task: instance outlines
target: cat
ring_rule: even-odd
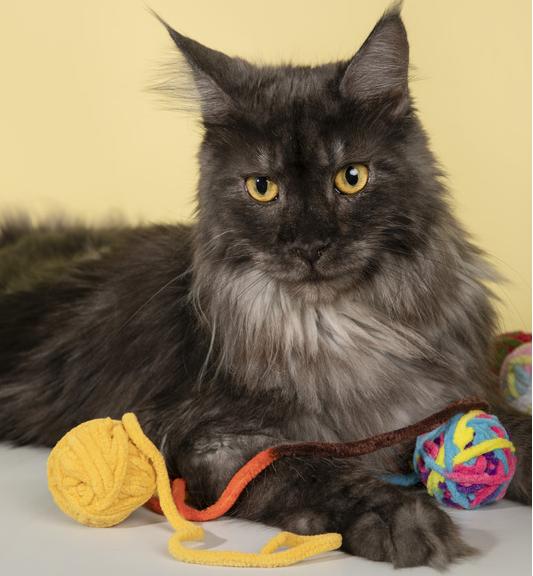
[[[352,441],[414,422],[467,395],[483,396],[506,426],[518,449],[519,467],[507,496],[525,503],[531,503],[531,420],[507,407],[500,398],[488,363],[496,322],[491,293],[485,283],[496,276],[452,214],[442,176],[416,112],[408,86],[409,46],[399,7],[387,10],[352,59],[318,66],[259,67],[208,48],[165,25],[191,73],[205,128],[201,146],[197,220],[191,225],[91,228],[81,225],[32,225],[22,219],[3,222],[0,248],[0,440],[51,446],[70,428],[86,420],[134,411],[148,435],[162,450],[172,475],[186,478],[190,503],[201,508],[213,502],[236,470],[259,450],[288,441]],[[410,445],[350,460],[285,458],[255,480],[230,513],[300,533],[342,532],[344,551],[399,567],[425,565],[441,568],[472,552],[447,514],[427,494],[391,485],[380,479],[382,473],[407,471]]]

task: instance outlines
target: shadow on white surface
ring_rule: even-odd
[[[297,576],[317,576],[326,573],[332,576],[396,576],[413,573],[417,576],[439,576],[438,572],[426,567],[397,571],[387,564],[351,557],[340,552],[332,552],[291,567],[279,569],[243,569],[210,567],[178,563],[167,551],[167,543],[173,531],[163,517],[144,509],[138,510],[121,525],[110,529],[91,529],[77,524],[59,511],[46,488],[46,462],[48,451],[34,448],[11,449],[0,444],[0,574],[8,576],[38,575],[43,576],[146,576],[154,574],[158,576],[212,576],[221,575],[256,576],[270,574]],[[503,502],[475,511],[449,510],[451,515],[460,527],[466,541],[479,550],[478,554],[452,566],[446,572],[446,576],[531,576],[531,509],[508,501]],[[279,530],[258,524],[226,518],[205,525],[206,541],[195,545],[200,547],[257,552]]]
[[[476,551],[475,556],[482,556],[490,552],[498,542],[498,539],[491,533],[486,530],[471,528],[467,530],[462,530],[463,537]]]

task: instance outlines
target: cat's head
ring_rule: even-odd
[[[408,85],[409,49],[406,32],[397,8],[384,14],[356,54],[349,60],[317,66],[259,67],[210,49],[166,27],[191,70],[201,107],[205,134],[200,153],[199,220],[198,249],[203,257],[235,270],[254,270],[300,291],[344,291],[380,272],[385,263],[409,257],[422,248],[436,215],[443,206],[435,165],[413,107]]]

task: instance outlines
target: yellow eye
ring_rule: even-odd
[[[369,172],[367,167],[362,164],[351,164],[338,171],[335,177],[334,183],[336,190],[344,194],[352,195],[361,191],[366,185],[368,181]]]
[[[246,179],[245,183],[247,191],[252,198],[260,202],[266,203],[276,199],[279,193],[277,184],[264,176],[251,176]]]

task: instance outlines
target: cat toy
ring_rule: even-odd
[[[185,547],[183,541],[203,541],[204,533],[203,529],[182,517],[173,502],[168,475],[163,457],[152,442],[145,436],[134,414],[128,413],[119,421],[108,418],[88,421],[74,428],[63,437],[52,450],[48,459],[48,484],[54,500],[63,512],[82,524],[94,527],[109,527],[121,523],[136,509],[141,506],[157,491],[159,507],[175,531],[168,543],[168,549],[171,555],[184,562],[208,565],[243,567],[274,567],[287,566],[321,553],[339,548],[341,544],[341,535],[333,533],[310,536],[302,536],[287,532],[281,532],[267,543],[258,554],[228,551],[197,550]]]
[[[465,414],[458,414],[444,424],[429,432],[418,436],[414,452],[413,463],[414,472],[410,475],[389,477],[390,482],[406,486],[421,482],[426,486],[428,493],[436,498],[440,503],[456,508],[473,509],[500,499],[504,496],[515,471],[516,463],[514,448],[504,428],[497,417],[478,410],[473,410]]]
[[[500,334],[494,339],[492,354],[492,368],[495,374],[499,374],[506,357],[522,344],[531,343],[532,337],[531,333],[520,331],[514,331]]]
[[[516,331],[502,334],[495,338],[492,371],[498,375],[501,391],[506,401],[517,410],[528,414],[532,413],[532,372],[531,349],[531,333]]]
[[[198,510],[186,504],[186,486],[183,479],[174,479],[171,487],[162,455],[144,434],[134,414],[125,414],[121,421],[106,419],[93,420],[80,425],[65,435],[52,450],[48,462],[48,482],[53,498],[61,510],[79,522],[91,526],[111,526],[119,523],[145,502],[153,510],[164,514],[176,531],[168,543],[169,552],[176,558],[185,562],[225,566],[272,567],[286,566],[327,551],[338,549],[342,542],[341,535],[334,532],[306,537],[283,531],[269,541],[258,554],[226,551],[197,550],[186,548],[182,542],[203,539],[203,529],[190,521],[214,520],[229,511],[247,485],[260,473],[281,457],[355,457],[373,452],[381,448],[417,438],[413,463],[418,479],[426,485],[428,492],[444,503],[457,507],[472,508],[490,503],[503,497],[515,471],[516,463],[515,450],[505,430],[497,418],[484,412],[486,403],[469,397],[454,403],[437,413],[413,425],[356,442],[336,443],[308,442],[276,446],[262,451],[246,463],[233,477],[217,501],[206,509]],[[387,477],[393,484],[413,484],[413,475]],[[157,488],[158,497],[152,496]]]
[[[530,342],[520,345],[507,355],[501,367],[499,374],[500,387],[507,402],[519,411],[531,414],[532,408],[532,347]]]

